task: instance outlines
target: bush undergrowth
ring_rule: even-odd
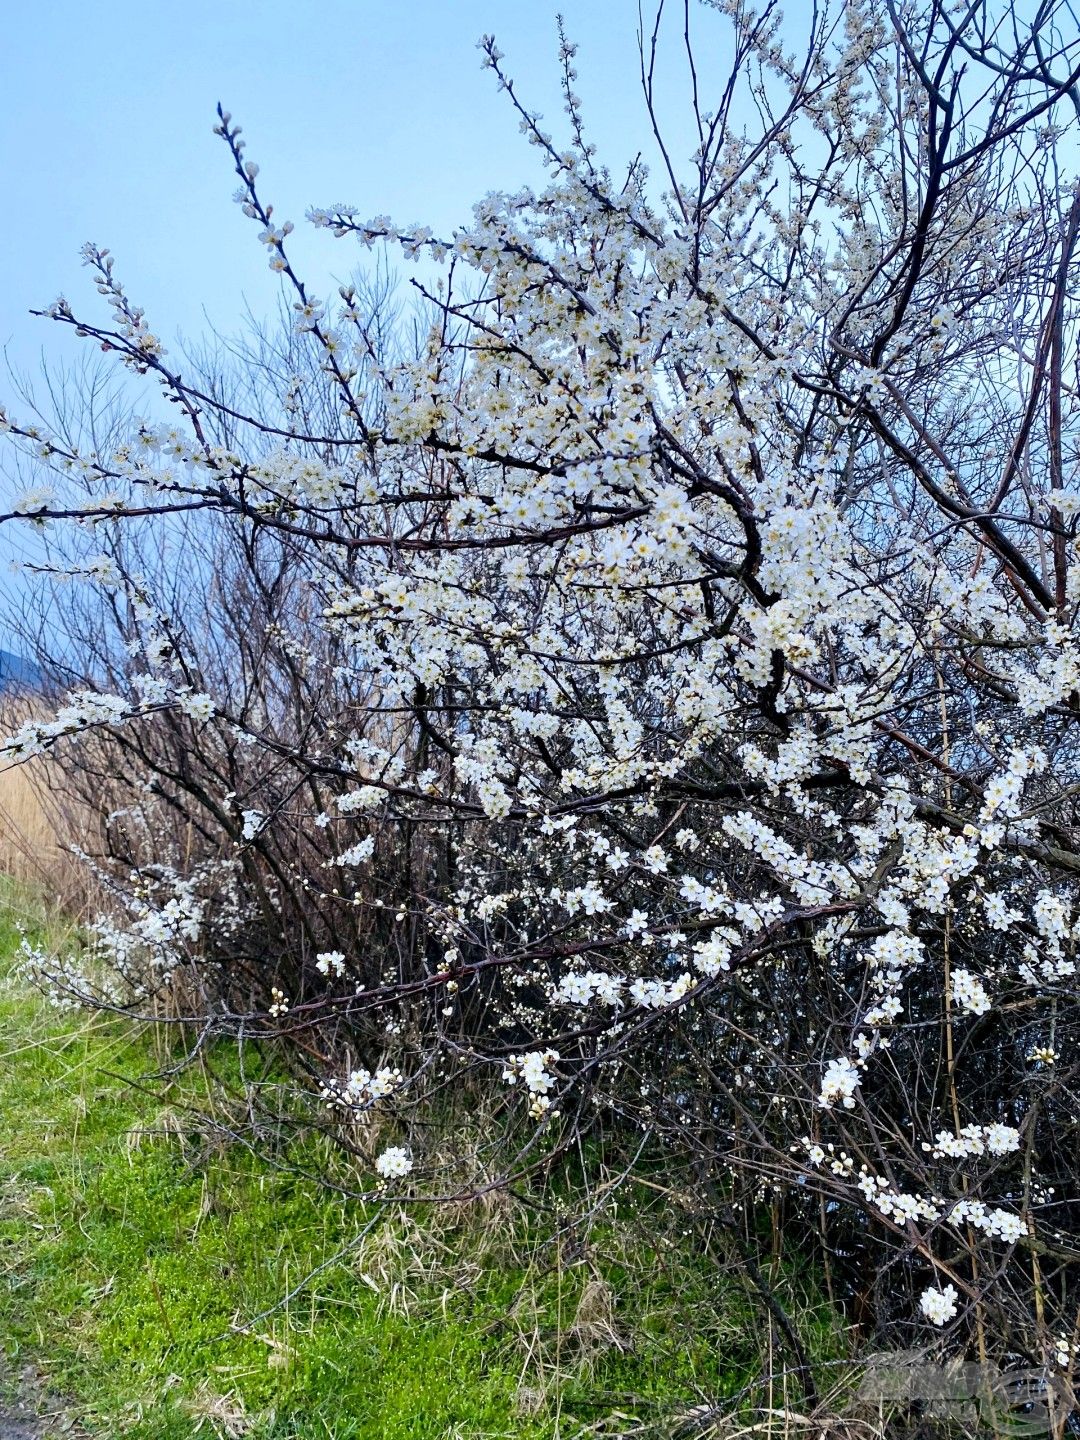
[[[227,1135],[207,1070],[235,1066],[235,1054],[215,1049],[169,1075],[183,1037],[119,1019],[51,1010],[16,974],[18,898],[9,894],[0,922],[0,1124],[3,1128],[0,1327],[10,1361],[33,1357],[94,1433],[171,1440],[195,1435],[352,1438],[542,1436],[610,1433],[621,1417],[666,1434],[672,1417],[724,1400],[762,1372],[762,1320],[747,1286],[714,1255],[689,1242],[662,1196],[624,1190],[616,1215],[599,1218],[585,1239],[561,1236],[550,1211],[505,1197],[432,1210],[343,1197],[308,1176],[337,1164],[325,1138],[298,1135],[271,1157]],[[795,1271],[780,1276],[779,1287],[802,1285],[797,1321],[814,1355],[837,1354],[839,1328]]]

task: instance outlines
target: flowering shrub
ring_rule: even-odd
[[[151,989],[183,966],[200,976],[209,1017],[304,1041],[334,1114],[387,1106],[405,1124],[423,1076],[450,1086],[465,1066],[488,1071],[536,1137],[644,1136],[717,1212],[766,1198],[808,1233],[856,1246],[877,1323],[965,1328],[1053,1366],[1077,1326],[1080,1196],[1076,1172],[1080,689],[1075,274],[1080,202],[1058,144],[1080,72],[1049,5],[1008,49],[987,8],[848,0],[841,23],[815,16],[798,62],[772,13],[717,0],[736,60],[714,110],[694,110],[701,143],[687,170],[655,182],[640,162],[616,181],[585,142],[569,43],[562,50],[570,140],[561,148],[522,103],[492,39],[482,53],[549,172],[543,190],[488,195],[452,235],[330,207],[309,217],[339,239],[393,248],[418,265],[428,330],[412,355],[390,349],[353,288],[325,305],[303,284],[230,115],[217,124],[272,268],[290,289],[302,369],[258,413],[182,377],[99,248],[86,255],[114,321],[92,324],[59,299],[49,312],[162,386],[173,423],[147,419],[109,454],[85,451],[10,417],[4,427],[52,473],[6,508],[50,537],[72,521],[104,554],[64,565],[106,608],[120,645],[95,670],[113,677],[7,741],[12,760],[58,743],[103,744],[194,827],[188,870],[130,866],[128,919],[102,922],[108,953],[144,946]],[[193,617],[163,543],[186,526],[204,548],[184,587],[217,596],[226,564],[243,597],[219,620]],[[424,1186],[423,1142],[415,1137],[371,1161],[380,1178]],[[227,935],[217,932],[210,882],[233,887]],[[734,123],[738,99],[757,102],[758,130]],[[645,39],[646,109],[661,136]]]

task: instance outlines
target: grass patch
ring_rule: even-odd
[[[107,1017],[55,1011],[14,975],[10,958],[0,964],[0,1334],[10,1362],[33,1356],[93,1432],[142,1440],[185,1440],[196,1435],[351,1440],[433,1440],[512,1436],[517,1440],[601,1432],[605,1417],[663,1424],[663,1416],[733,1394],[761,1369],[760,1313],[740,1281],[688,1245],[654,1202],[648,1235],[613,1219],[600,1221],[580,1245],[555,1236],[550,1215],[510,1202],[427,1211],[341,1198],[295,1171],[333,1163],[325,1141],[300,1138],[275,1159],[252,1151],[197,1118],[216,1103],[205,1069],[197,1064],[145,1088],[139,1081],[162,1068],[172,1037]],[[800,1321],[816,1354],[836,1350],[836,1325],[817,1302],[799,1304]],[[18,940],[11,896],[0,918],[0,953],[10,956]],[[223,1066],[235,1062],[223,1051],[208,1058]]]

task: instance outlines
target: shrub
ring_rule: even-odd
[[[802,61],[788,58],[775,12],[718,3],[732,61],[690,167],[661,191],[639,163],[615,181],[584,140],[570,43],[562,43],[569,139],[556,144],[521,101],[492,38],[482,53],[550,173],[546,189],[486,197],[452,236],[323,208],[310,219],[339,238],[395,248],[419,264],[427,330],[407,353],[354,288],[325,305],[304,285],[231,116],[218,114],[244,208],[293,299],[297,371],[260,384],[252,407],[174,365],[102,249],[86,251],[112,322],[87,321],[62,298],[48,312],[160,386],[173,420],[144,419],[109,453],[87,451],[12,417],[6,429],[52,473],[9,507],[46,534],[59,569],[80,579],[82,682],[54,722],[29,725],[7,743],[13,760],[80,736],[77,765],[133,788],[135,814],[109,820],[118,910],[98,931],[119,975],[111,1004],[183,983],[206,1027],[280,1036],[322,1085],[343,1129],[376,1105],[395,1118],[382,1180],[406,1194],[440,1193],[426,1150],[425,1105],[488,1074],[521,1116],[499,1143],[504,1182],[590,1136],[623,1150],[628,1170],[660,1164],[714,1216],[769,1201],[775,1223],[846,1255],[837,1277],[867,1322],[899,1338],[927,1324],[1070,1371],[1077,1337],[1076,1039],[1077,716],[1076,404],[1072,373],[1080,194],[1061,174],[1080,51],[1048,3],[1026,30],[1012,10],[847,4],[842,29],[812,13]],[[644,39],[646,106],[667,159]],[[757,131],[735,125],[737,97],[757,102]]]

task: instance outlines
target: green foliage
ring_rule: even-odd
[[[162,1080],[180,1037],[102,1017],[53,1011],[15,976],[9,963],[0,981],[0,1197],[0,1333],[11,1359],[32,1354],[96,1433],[168,1440],[199,1435],[400,1439],[570,1435],[614,1412],[651,1420],[732,1394],[760,1369],[760,1316],[744,1284],[678,1234],[663,1197],[625,1190],[619,1208],[648,1212],[645,1227],[602,1217],[582,1243],[569,1244],[551,1214],[501,1198],[433,1211],[347,1199],[297,1173],[344,1163],[320,1140],[301,1137],[270,1159],[208,1123],[216,1102],[202,1062]],[[823,1308],[802,1304],[802,1323],[817,1354],[836,1349],[836,1327]],[[17,939],[11,912],[0,914],[0,944],[10,953]],[[227,1067],[234,1057],[211,1051],[209,1061]],[[574,1180],[559,1180],[569,1209]]]

